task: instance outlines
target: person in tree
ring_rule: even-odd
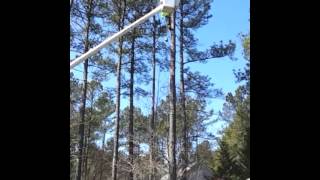
[[[162,11],[161,10],[160,15],[166,19],[166,24],[167,22],[166,26],[169,28],[167,29],[170,29],[171,19],[170,17],[171,13],[166,11]]]

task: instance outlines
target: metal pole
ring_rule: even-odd
[[[105,47],[112,42],[126,33],[133,28],[146,21],[147,19],[163,9],[164,5],[165,4],[161,4],[153,10],[144,16],[134,22],[117,33],[108,38],[101,43],[95,47],[91,49],[74,60],[70,63],[70,69],[71,69],[77,65],[84,61],[90,57],[98,53],[101,49]]]

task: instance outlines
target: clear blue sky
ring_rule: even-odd
[[[250,24],[249,20],[250,16],[250,0],[214,0],[211,11],[213,16],[207,25],[197,31],[197,36],[199,40],[199,48],[205,48],[213,42],[218,42],[222,39],[225,43],[229,40],[235,41],[237,45],[235,55],[238,59],[238,61],[232,61],[227,58],[215,59],[205,64],[193,63],[191,69],[199,71],[203,74],[209,75],[217,88],[222,88],[225,94],[228,92],[234,92],[239,85],[240,84],[235,83],[235,78],[233,74],[233,69],[242,69],[245,65],[245,61],[242,56],[242,49],[240,40],[238,36],[239,32],[245,33],[249,32],[250,28]],[[213,99],[211,104],[207,105],[216,112],[220,111],[225,100],[219,99]],[[218,123],[209,127],[208,126],[208,131],[212,132],[216,135],[217,130],[221,129],[222,123]]]
[[[227,42],[230,40],[235,41],[237,45],[235,55],[238,59],[238,61],[232,61],[227,58],[214,59],[205,64],[193,63],[188,64],[192,71],[199,71],[201,74],[210,76],[216,88],[222,88],[224,93],[234,92],[239,85],[240,84],[235,83],[235,78],[233,74],[233,69],[242,69],[246,63],[242,57],[242,49],[240,40],[238,36],[239,33],[247,33],[250,29],[250,24],[249,20],[250,14],[250,0],[215,0],[212,4],[211,13],[213,16],[207,25],[196,31],[196,36],[199,40],[198,45],[199,49],[205,49],[210,46],[214,42],[218,43],[220,40]],[[140,98],[135,100],[135,104],[141,108],[146,113],[150,112],[151,103],[149,98]],[[208,104],[208,109],[214,109],[215,113],[221,110],[224,100],[222,99],[212,99],[210,104]],[[160,73],[160,87],[164,86],[168,86],[168,80],[169,76],[168,73]],[[208,131],[216,134],[223,124],[224,123],[218,123],[208,127]],[[121,109],[128,105],[128,99],[121,99]],[[114,80],[112,79],[107,83],[109,87],[115,87]],[[160,89],[160,97],[166,95],[166,89]],[[73,71],[79,79],[82,77],[78,72]],[[82,70],[84,68],[80,64],[76,69]],[[146,90],[151,90],[151,85],[146,87]],[[70,57],[73,58],[75,54],[71,53]],[[178,75],[179,66],[177,64],[177,75]],[[177,78],[177,86],[179,81],[178,76]]]

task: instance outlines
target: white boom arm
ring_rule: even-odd
[[[95,47],[91,49],[74,60],[70,63],[70,69],[71,69],[77,65],[84,61],[90,57],[98,53],[101,49],[105,47],[112,42],[128,32],[130,30],[134,28],[144,22],[150,17],[159,12],[165,7],[165,4],[160,4],[160,5],[147,14],[142,17],[134,22],[115,34],[105,40]]]
[[[71,69],[77,65],[84,61],[90,57],[98,53],[101,49],[105,47],[112,42],[125,34],[130,30],[134,28],[140,24],[144,22],[150,17],[159,12],[163,10],[163,11],[170,12],[176,7],[179,5],[180,0],[160,0],[160,5],[150,12],[144,16],[134,22],[123,29],[117,33],[108,38],[101,43],[95,47],[91,49],[74,60],[70,63],[70,69]]]

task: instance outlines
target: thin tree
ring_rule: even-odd
[[[149,180],[155,180],[155,135],[155,90],[156,62],[156,42],[157,38],[156,34],[157,26],[156,18],[157,17],[153,16],[153,20],[152,25],[153,25],[152,38],[152,81],[152,109],[150,123],[150,160],[149,158],[150,164],[150,171]]]
[[[176,46],[176,42],[175,37],[176,39],[175,30],[175,19],[176,13],[177,12],[173,11],[170,17],[170,22],[169,20],[170,25],[169,28],[171,37],[170,54],[170,103],[170,107],[169,128],[169,180],[176,180],[177,175],[176,174],[176,95],[175,74],[175,62]]]
[[[178,26],[179,30],[180,60],[180,103],[182,112],[181,116],[183,123],[182,147],[183,149],[181,154],[182,162],[182,170],[185,170],[189,163],[188,150],[189,139],[188,135],[189,131],[187,115],[186,108],[186,98],[185,77],[184,77],[187,72],[185,66],[187,63],[199,61],[202,62],[206,62],[206,60],[213,58],[223,57],[228,55],[232,55],[234,51],[234,44],[230,43],[224,46],[218,46],[214,45],[210,47],[207,51],[201,52],[197,51],[196,47],[197,43],[197,40],[194,36],[192,30],[195,30],[208,23],[208,21],[212,16],[209,11],[211,7],[212,0],[203,0],[197,1],[185,0],[181,0],[179,8],[179,20]],[[185,52],[189,55],[187,61],[185,61]],[[185,173],[182,174],[182,179],[186,180]]]
[[[183,128],[183,148],[182,161],[183,159],[182,167],[183,171],[188,165],[188,131],[187,118],[185,100],[185,91],[184,86],[185,88],[184,81],[184,47],[183,49],[184,43],[184,25],[183,20],[185,20],[181,17],[184,17],[183,4],[184,6],[184,0],[183,0],[179,3],[181,3],[179,7],[180,13],[180,55],[180,94],[181,102],[180,100],[182,110]],[[186,179],[185,174],[184,172],[182,175],[182,180],[184,180]]]
[[[107,132],[107,128],[105,127],[103,127],[103,131],[102,146],[102,152],[103,156],[105,155],[105,152],[104,154],[105,150],[105,137]],[[101,160],[100,164],[101,162],[100,167],[100,180],[102,180],[104,170],[103,172],[104,157],[101,157],[103,158]]]
[[[118,53],[119,59],[117,65],[117,72],[116,93],[116,119],[115,123],[114,140],[113,158],[112,169],[112,180],[117,180],[118,157],[119,139],[119,132],[120,112],[120,108],[121,80],[121,68],[123,53],[123,38],[121,37],[120,36],[119,41]],[[124,24],[126,9],[126,0],[122,1],[117,1],[118,5],[118,11],[120,19],[117,24],[118,28],[118,32],[119,31],[124,28]]]
[[[133,122],[133,114],[134,106],[133,102],[134,90],[134,74],[135,56],[135,41],[134,32],[131,41],[131,49],[130,68],[130,82],[129,87],[130,91],[129,102],[129,123],[128,132],[129,142],[128,140],[129,146],[129,160],[131,168],[130,172],[129,173],[129,180],[133,180],[133,171],[134,157],[134,153],[133,148],[134,150],[134,144],[133,139],[134,141]]]
[[[79,134],[80,135],[79,142],[79,149],[77,175],[77,180],[81,180],[82,171],[82,167],[84,143],[84,136],[85,110],[86,106],[87,88],[88,68],[88,59],[84,61],[83,81],[83,88],[82,99],[80,107],[80,117]],[[92,4],[93,0],[88,0],[88,11],[86,12],[87,24],[85,30],[86,35],[85,36],[84,49],[84,53],[88,51],[89,49],[89,35],[91,22],[92,16],[91,12],[92,10]]]

